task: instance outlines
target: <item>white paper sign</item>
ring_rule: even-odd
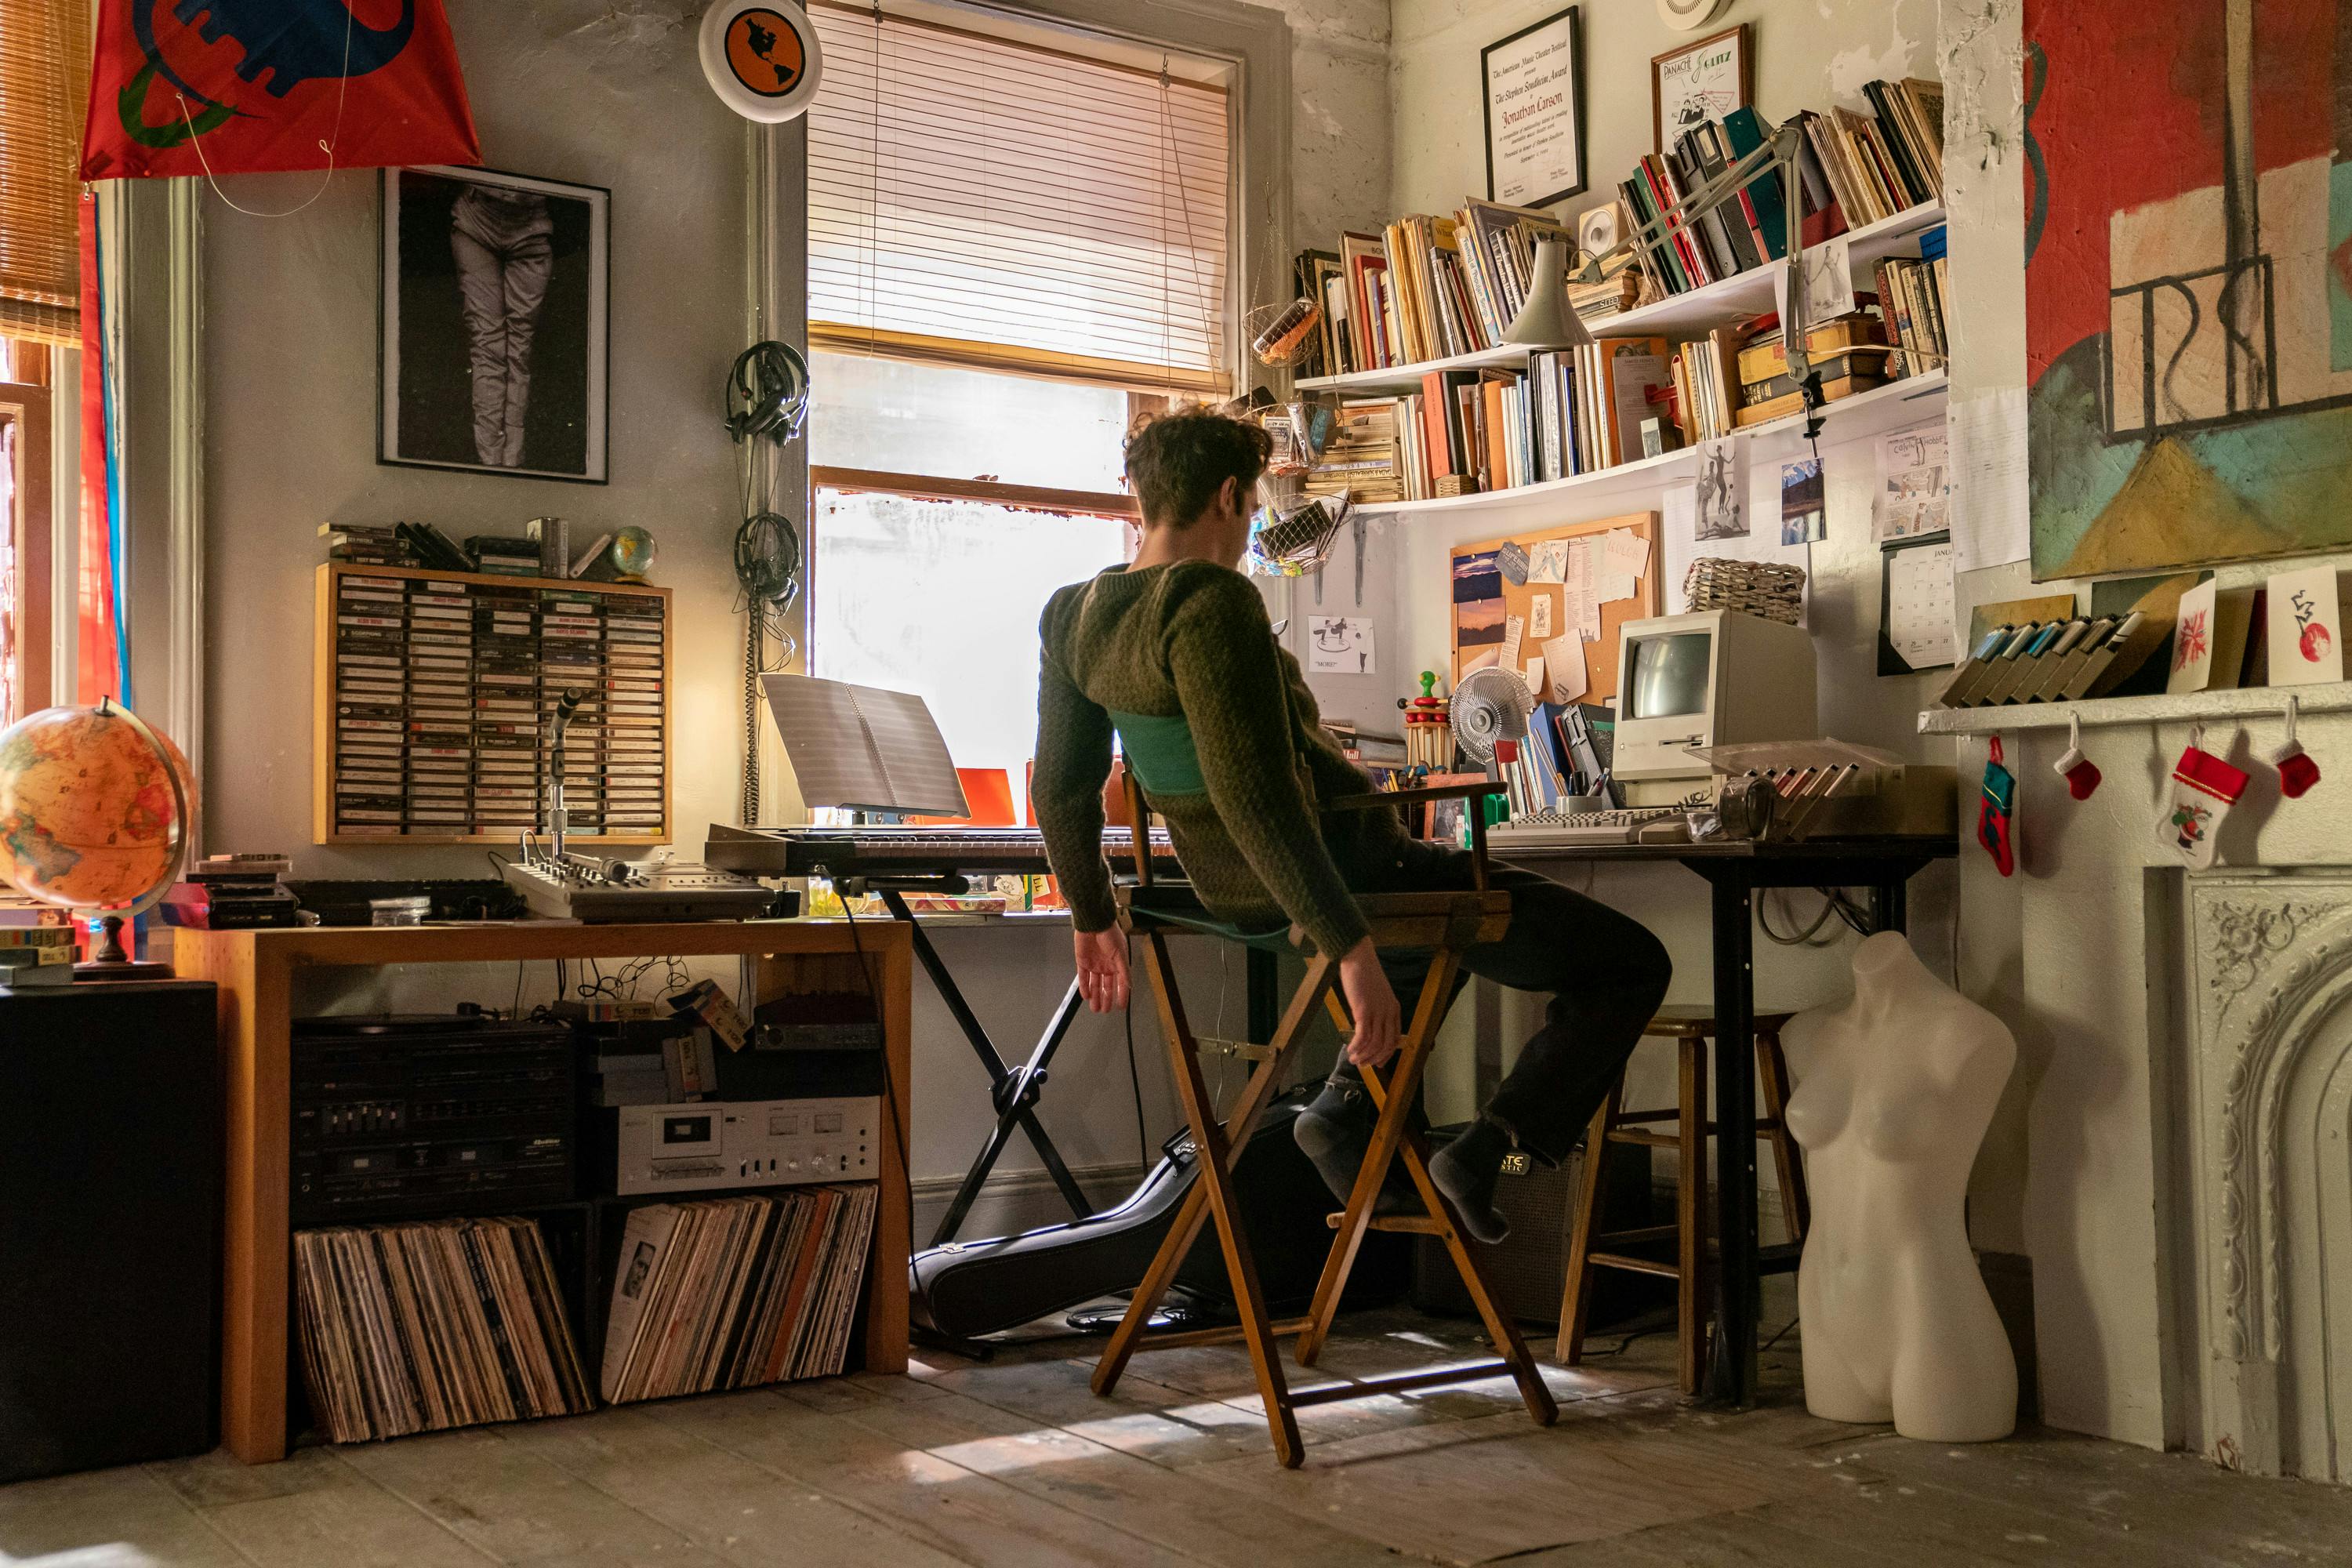
[[[1549,640],[1554,634],[1553,627],[1554,596],[1547,592],[1537,592],[1530,598],[1527,635],[1540,644]]]
[[[1571,10],[1487,48],[1483,54],[1488,168],[1493,199],[1510,205],[1543,206],[1586,184],[1579,128],[1583,114],[1578,97],[1580,76],[1575,12]]]
[[[1874,542],[1944,531],[1948,527],[1948,501],[1951,489],[1948,436],[1944,423],[1937,422],[1885,434],[1878,441],[1878,464],[1881,484],[1874,513]]]
[[[1646,570],[1651,551],[1650,542],[1630,529],[1616,529],[1609,531],[1603,538],[1603,562],[1611,569],[1638,579]]]
[[[1504,638],[1498,657],[1498,664],[1506,669],[1517,669],[1520,664],[1519,654],[1525,629],[1525,618],[1517,615],[1508,615],[1506,619]]]
[[[1954,475],[1954,503],[1950,510],[1957,570],[1962,572],[2028,559],[2031,552],[2031,510],[2027,468],[2027,410],[2025,388],[2012,387],[1982,396],[1955,401],[1948,405],[1949,451]]]
[[[1313,616],[1308,617],[1308,670],[1313,673],[1368,675],[1376,673],[1375,641],[1372,622],[1369,617]]]
[[[1584,696],[1590,686],[1582,638],[1574,635],[1564,635],[1544,645],[1543,662],[1550,682],[1549,700],[1559,704],[1573,702]]]
[[[1538,542],[1529,552],[1528,583],[1535,584],[1558,584],[1564,581],[1568,557],[1568,541],[1556,539]]]
[[[1545,700],[1547,689],[1547,661],[1543,656],[1528,658],[1525,664],[1524,672],[1530,691],[1536,694],[1539,700]]]

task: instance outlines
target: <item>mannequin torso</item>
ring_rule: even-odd
[[[1893,1423],[1904,1436],[1946,1441],[1989,1440],[2014,1429],[2015,1363],[1966,1237],[1964,1204],[1969,1172],[2015,1060],[2014,1041],[2000,1021],[1929,974],[1900,934],[1885,931],[1864,940],[1854,955],[1855,995],[1848,1002],[1801,1014],[1782,1035],[1797,1084],[1786,1110],[1789,1131],[1806,1150],[1813,1213],[1799,1278],[1807,1407],[1826,1419]]]

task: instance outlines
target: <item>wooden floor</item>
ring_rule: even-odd
[[[1254,1568],[1398,1563],[1863,1565],[2332,1563],[2352,1563],[2352,1489],[2237,1477],[2198,1460],[2044,1433],[1979,1448],[1927,1445],[1812,1419],[1802,1411],[1792,1332],[1769,1352],[1766,1407],[1737,1417],[1685,1408],[1670,1389],[1671,1334],[1644,1337],[1577,1372],[1550,1371],[1562,1420],[1549,1432],[1531,1427],[1507,1382],[1301,1411],[1309,1456],[1299,1472],[1275,1467],[1238,1349],[1186,1350],[1140,1356],[1114,1402],[1090,1396],[1083,1342],[1032,1342],[984,1366],[935,1353],[906,1379],[860,1377],[345,1448],[305,1447],[280,1465],[248,1469],[222,1455],[0,1488],[0,1563],[79,1568],[269,1564],[298,1568],[431,1568],[441,1564],[822,1565],[825,1568],[1157,1564]],[[1482,1349],[1465,1327],[1397,1311],[1348,1319],[1326,1352],[1328,1372],[1359,1375],[1475,1357]]]

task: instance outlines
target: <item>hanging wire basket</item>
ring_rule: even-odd
[[[1257,575],[1306,576],[1326,564],[1337,534],[1353,508],[1345,496],[1323,496],[1276,510],[1270,507],[1260,510],[1248,552],[1248,564]]]
[[[1322,320],[1321,309],[1314,302],[1302,298],[1276,304],[1258,306],[1250,310],[1245,320],[1255,356],[1265,365],[1275,368],[1289,367],[1303,359],[1315,341],[1313,334]]]

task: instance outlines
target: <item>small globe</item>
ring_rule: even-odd
[[[609,552],[610,559],[617,575],[625,581],[641,581],[654,563],[656,552],[654,539],[646,530],[635,525],[625,525],[615,531]]]
[[[154,744],[110,701],[97,708],[55,707],[32,714],[0,732],[0,874],[27,895],[72,909],[123,910],[172,884],[190,825],[174,821],[177,808],[170,773],[176,773],[192,816],[196,794],[187,762],[169,738],[151,730]]]

